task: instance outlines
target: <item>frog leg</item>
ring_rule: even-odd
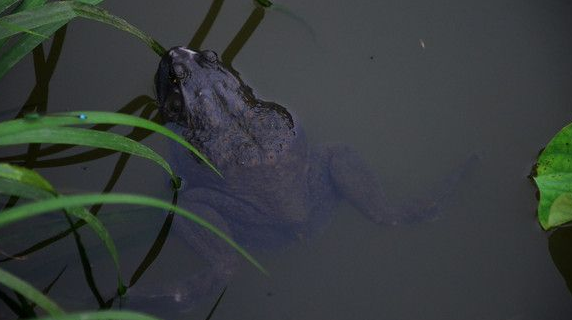
[[[329,173],[337,193],[347,200],[361,212],[376,223],[394,225],[435,219],[438,215],[441,207],[452,194],[461,179],[476,162],[477,156],[472,156],[458,169],[447,177],[439,187],[435,188],[436,192],[428,197],[408,201],[403,204],[391,204],[386,197],[378,177],[355,151],[346,146],[338,145],[329,145],[322,150],[322,156],[329,160]]]
[[[140,307],[146,310],[149,306],[154,305],[181,311],[192,309],[200,303],[220,292],[228,283],[242,261],[238,253],[230,245],[207,229],[181,216],[175,216],[171,231],[173,235],[187,243],[202,260],[205,266],[195,272],[191,273],[175,283],[166,283],[158,288],[133,288],[131,299],[131,307]],[[200,189],[196,194],[192,188],[180,195],[178,206],[194,213],[219,229],[232,238],[231,230],[223,217],[215,208],[227,201],[233,201],[229,197],[217,191]],[[206,192],[210,193],[207,199],[199,195]],[[211,203],[211,199],[216,199],[217,203]]]

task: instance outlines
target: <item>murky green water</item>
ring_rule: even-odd
[[[572,46],[570,39],[572,5],[562,1],[337,1],[293,1],[284,3],[296,16],[269,10],[232,63],[260,97],[280,103],[299,116],[312,143],[339,142],[355,147],[382,177],[390,198],[405,200],[430,192],[435,183],[475,152],[482,156],[479,165],[464,179],[438,221],[410,226],[384,227],[373,225],[347,204],[338,208],[335,220],[320,238],[281,251],[257,256],[272,274],[268,278],[246,264],[233,279],[213,319],[442,319],[503,320],[569,319],[572,314],[572,297],[550,254],[548,236],[536,223],[534,189],[526,177],[537,153],[560,128],[571,122]],[[49,86],[48,111],[97,109],[115,112],[142,94],[153,97],[153,77],[159,58],[136,39],[95,22],[75,21],[69,26],[60,60]],[[2,262],[0,266],[23,276],[39,287],[46,286],[65,265],[67,269],[50,293],[67,311],[98,307],[87,285],[72,236],[21,261]],[[208,1],[105,1],[103,6],[149,33],[167,47],[188,44],[212,4]],[[163,222],[163,216],[149,209],[105,206],[100,213],[118,239],[124,276],[129,278],[149,248]],[[87,151],[80,147],[40,158],[34,166],[62,192],[101,191],[109,181],[119,155],[62,166],[78,159],[55,160]],[[183,278],[197,262],[177,238],[170,237],[156,262],[136,285],[146,287]],[[225,1],[202,47],[222,53],[255,8],[249,1]],[[147,161],[131,158],[113,190],[149,194],[169,200],[164,173]],[[32,58],[28,57],[0,81],[2,119],[14,118],[35,84]],[[22,224],[0,231],[1,250],[12,254],[67,227],[64,220],[39,219],[35,225]],[[99,290],[106,299],[113,296],[115,277],[111,260],[89,230],[82,230]],[[143,141],[166,154],[168,147],[165,140],[153,135]],[[204,319],[212,300],[186,318]],[[553,246],[570,247],[570,237],[554,237]],[[11,236],[32,228],[34,232],[16,243]],[[0,319],[16,318],[5,306],[0,306]],[[26,148],[2,149],[2,156],[23,152]],[[126,222],[111,213],[127,209]]]

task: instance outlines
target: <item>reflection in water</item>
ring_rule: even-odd
[[[264,17],[265,9],[261,7],[256,7],[240,30],[236,35],[229,45],[224,51],[221,56],[222,61],[227,65],[231,66],[234,59],[238,53],[242,48],[258,26],[261,22]]]
[[[219,13],[222,6],[224,0],[214,0],[212,4],[203,21],[195,33],[193,37],[187,46],[189,49],[199,50],[201,47]]]
[[[549,249],[554,263],[565,280],[569,290],[572,294],[572,227],[561,227],[554,231],[549,238]]]

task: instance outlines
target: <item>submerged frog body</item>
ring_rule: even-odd
[[[376,176],[356,153],[347,147],[336,145],[309,147],[297,118],[282,106],[256,98],[251,88],[242,81],[237,72],[223,65],[212,51],[195,52],[182,47],[172,48],[162,59],[156,75],[157,98],[164,121],[208,158],[222,173],[224,178],[219,177],[182,147],[173,146],[173,160],[177,172],[183,177],[184,185],[178,204],[203,217],[220,228],[248,250],[280,247],[294,240],[308,238],[323,228],[334,206],[340,199],[346,199],[373,222],[390,225],[434,217],[436,210],[435,202],[431,200],[407,207],[393,207],[388,204]],[[227,244],[193,223],[180,219],[174,224],[177,231],[210,265],[210,271],[195,276],[188,284],[179,286],[172,295],[175,300],[188,302],[204,292],[223,287],[241,259]]]

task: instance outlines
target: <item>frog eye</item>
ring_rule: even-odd
[[[211,63],[213,63],[217,61],[218,60],[218,56],[217,55],[214,51],[209,50],[205,50],[201,52],[201,53],[205,60],[206,60]]]
[[[169,74],[170,81],[176,84],[180,82],[184,82],[184,80],[188,77],[190,73],[186,67],[182,64],[176,63],[178,64],[173,64]]]

